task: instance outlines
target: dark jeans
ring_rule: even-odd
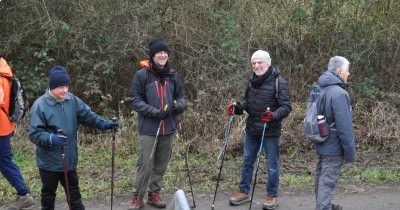
[[[63,172],[53,172],[41,169],[39,169],[42,184],[41,195],[41,200],[42,210],[54,210],[55,201],[58,184],[60,182],[63,187],[66,194],[67,194],[66,189],[64,174]],[[83,210],[85,209],[82,203],[81,198],[80,190],[79,189],[78,176],[76,171],[70,171],[67,173],[69,185],[69,191],[71,203],[71,210]]]
[[[343,164],[343,156],[318,156],[317,168],[315,178],[315,183],[316,205],[316,210],[331,210],[332,206],[331,201],[334,195],[336,184],[339,178],[340,178],[340,174],[341,168]]]
[[[18,195],[23,196],[30,192],[24,181],[19,168],[15,163],[13,160],[13,155],[11,145],[11,140],[12,136],[11,134],[7,136],[0,136],[0,172],[16,190]]]
[[[267,195],[277,197],[278,195],[279,177],[280,173],[279,158],[279,137],[265,137],[264,140],[263,146],[265,153],[268,171],[267,190]],[[244,150],[242,172],[242,178],[239,184],[239,189],[244,193],[248,194],[250,190],[250,185],[252,181],[254,167],[261,141],[261,136],[253,136],[246,133],[244,145]]]

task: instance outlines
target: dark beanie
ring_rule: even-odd
[[[160,51],[166,51],[169,55],[170,51],[170,50],[167,44],[163,38],[159,37],[157,37],[150,41],[149,46],[149,55],[151,59],[154,55],[155,54]]]
[[[69,86],[70,84],[70,78],[67,71],[66,70],[63,66],[54,66],[50,71],[48,76],[49,82],[49,88],[52,89],[56,88],[60,86]]]

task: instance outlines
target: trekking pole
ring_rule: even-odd
[[[115,134],[116,130],[114,127],[112,130],[112,155],[111,172],[111,199],[110,204],[111,206],[111,210],[113,209],[113,200],[114,182],[114,170],[115,164],[114,166],[115,158],[115,144],[116,138]],[[114,117],[112,119],[113,122],[116,122],[118,118]]]
[[[158,142],[158,139],[162,124],[163,124],[163,120],[160,120],[160,121],[156,134],[155,138],[155,142],[154,143],[149,157],[149,161],[147,165],[146,166],[145,173],[145,177],[142,182],[140,188],[137,190],[141,191],[143,186],[144,186],[144,183],[147,173],[148,170],[152,161]],[[164,111],[166,111],[168,107],[167,103],[164,108]]]
[[[228,126],[226,131],[224,147],[219,156],[221,158],[221,162],[219,170],[219,172],[215,189],[214,194],[213,203],[212,201],[211,209],[214,210],[215,208],[215,202],[218,188],[223,166],[226,149],[229,142],[230,129],[231,129],[233,122],[234,119],[233,114],[233,107],[231,111],[229,108],[227,113],[229,117],[229,121]]]
[[[67,167],[65,155],[65,146],[62,145],[61,148],[61,153],[63,165],[63,170],[65,182],[65,189],[66,193],[67,201],[68,204],[69,210],[71,210],[71,202],[70,197],[69,184],[67,172]],[[57,135],[61,135],[66,138],[66,136],[61,128],[56,131],[60,134]]]
[[[264,137],[265,131],[267,128],[267,122],[264,122],[262,135],[260,145],[258,152],[257,157],[256,171],[254,175],[253,184],[252,192],[250,200],[249,210],[251,210],[252,206],[252,204],[255,188],[257,180],[257,179],[259,168],[260,157],[262,152]],[[268,106],[267,110],[269,111],[270,109]]]
[[[185,158],[185,161],[187,172],[189,183],[189,185],[191,193],[193,205],[191,208],[193,209],[197,207],[196,206],[194,194],[192,186],[191,177],[191,176],[188,163],[189,150],[191,143],[189,143],[187,147]]]
[[[189,168],[188,162],[189,156],[189,151],[191,144],[193,141],[193,140],[189,142],[188,141],[187,146],[186,153],[184,157],[185,158],[185,162],[187,173],[189,184],[190,189],[192,198],[193,205],[189,207],[192,209],[196,208],[195,198],[194,195],[191,178],[191,174]],[[181,130],[181,125],[179,121],[177,121],[177,131]],[[177,106],[177,102],[175,99],[173,102],[175,109]],[[179,138],[179,132],[177,132],[177,138]]]

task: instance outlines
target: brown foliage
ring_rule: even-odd
[[[248,60],[253,51],[260,48],[268,50],[290,84],[292,98],[295,103],[294,111],[286,121],[282,145],[306,146],[302,131],[302,119],[306,99],[311,85],[325,69],[329,57],[339,54],[348,57],[352,63],[351,77],[357,129],[357,138],[362,143],[380,143],[389,137],[398,142],[398,129],[392,121],[385,121],[385,130],[369,124],[378,116],[389,114],[398,118],[399,60],[400,38],[399,21],[400,2],[387,0],[357,1],[323,1],[317,0],[295,1],[227,1],[209,0],[191,1],[177,0],[159,1],[155,0],[143,1],[106,0],[92,1],[54,1],[24,0],[18,1],[2,0],[0,6],[3,15],[0,46],[22,79],[32,100],[42,93],[46,86],[46,74],[49,67],[57,63],[67,66],[73,78],[73,91],[96,109],[107,115],[119,113],[126,116],[129,110],[122,108],[119,102],[129,95],[131,77],[138,68],[138,62],[147,57],[147,44],[150,38],[162,35],[172,47],[171,63],[184,78],[188,98],[191,103],[190,109],[183,119],[183,135],[185,139],[198,139],[212,144],[198,143],[203,147],[219,147],[225,128],[224,110],[227,102],[242,98],[245,83],[251,72]],[[240,139],[244,124],[240,119],[235,132],[235,139]],[[384,111],[376,112],[377,107]],[[375,101],[378,96],[381,103]]]

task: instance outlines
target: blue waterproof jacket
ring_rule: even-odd
[[[50,139],[50,135],[57,133],[57,129],[62,129],[67,138],[67,146],[64,147],[65,155],[68,171],[76,170],[78,160],[77,139],[77,134],[78,124],[82,124],[90,127],[102,129],[102,122],[105,120],[95,113],[80,99],[71,93],[68,93],[64,101],[58,102],[50,95],[49,91],[48,91],[36,100],[30,110],[30,115],[29,138],[36,146],[36,161],[38,168],[55,172],[63,172],[62,153],[62,147],[51,145]]]
[[[327,70],[323,75],[320,76],[318,83],[325,91],[325,101],[323,114],[329,124],[335,123],[333,127],[330,130],[329,138],[323,143],[315,143],[314,146],[318,155],[327,156],[343,156],[346,162],[355,162],[355,141],[352,118],[351,100],[347,91],[346,90],[346,85],[342,79],[336,74]]]
[[[159,135],[166,135],[175,133],[177,126],[177,116],[187,109],[187,104],[184,91],[183,84],[179,76],[175,70],[171,69],[171,76],[164,78],[163,82],[149,69],[144,68],[135,73],[132,81],[131,92],[131,106],[138,114],[138,131],[140,135],[144,135],[155,136],[161,121],[162,122]],[[158,119],[157,115],[166,104],[171,112],[167,118],[163,120]],[[175,106],[174,101],[181,107],[179,111],[174,111],[173,107]]]

